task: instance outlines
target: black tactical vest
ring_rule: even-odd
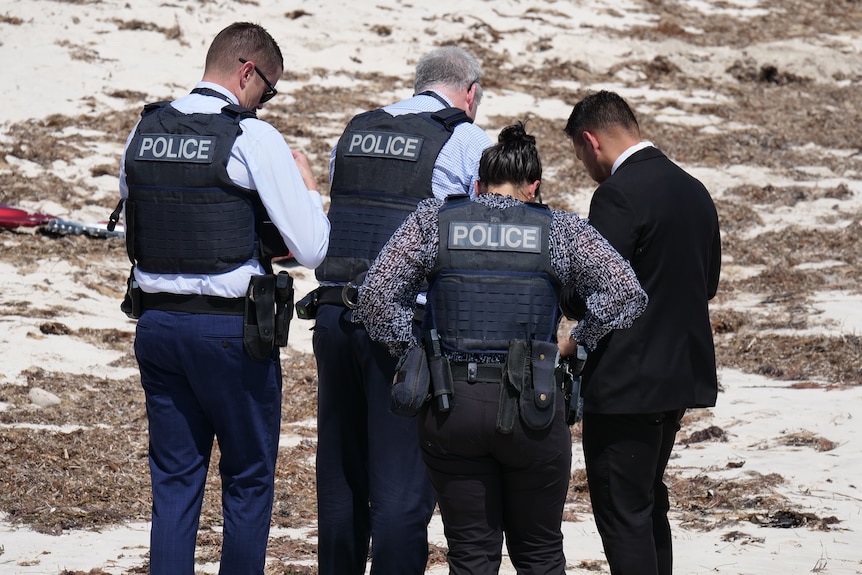
[[[504,209],[492,208],[466,198],[448,198],[439,213],[439,254],[429,279],[428,301],[425,314],[425,328],[437,328],[444,349],[455,352],[476,353],[505,353],[512,339],[554,342],[560,316],[557,296],[560,284],[550,262],[549,233],[552,216],[549,208],[536,204],[520,204]]]
[[[129,194],[126,204],[126,243],[130,259],[143,271],[158,273],[215,274],[235,269],[260,253],[259,231],[268,216],[256,191],[241,188],[232,182],[227,172],[227,162],[236,137],[243,132],[238,124],[244,118],[255,117],[254,112],[233,104],[223,107],[220,114],[182,114],[165,101],[145,106],[139,124],[126,153],[126,172]],[[274,250],[288,252],[282,245]]]
[[[330,193],[331,200],[328,215],[331,224],[330,241],[326,258],[316,271],[316,278],[321,281],[350,282],[368,269],[385,243],[421,200],[433,197],[431,182],[433,168],[438,155],[458,124],[472,121],[463,110],[449,107],[439,111],[393,116],[381,109],[363,113],[353,118],[342,135],[336,147],[334,176]]]

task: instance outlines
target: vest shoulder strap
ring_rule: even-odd
[[[241,106],[234,104],[228,104],[222,108],[222,113],[238,119],[239,121],[250,118],[257,118],[256,112]]]
[[[431,114],[431,117],[442,124],[447,131],[451,132],[458,125],[462,123],[473,123],[473,119],[468,116],[465,111],[454,107],[448,107]]]
[[[171,101],[163,100],[165,101],[160,101],[146,104],[143,109],[141,113],[142,117],[154,111],[165,107],[169,105]]]

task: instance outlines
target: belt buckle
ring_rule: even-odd
[[[478,373],[478,366],[476,362],[467,362],[467,380],[470,384],[476,382]]]

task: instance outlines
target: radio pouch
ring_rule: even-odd
[[[515,414],[518,413],[523,424],[529,429],[540,430],[547,428],[553,420],[555,412],[556,382],[555,372],[558,347],[554,342],[511,340],[509,344],[500,397],[497,421],[497,430],[502,433],[510,433],[513,429]]]
[[[532,341],[530,347],[530,376],[521,390],[519,405],[521,418],[524,424],[529,428],[535,430],[541,430],[547,428],[554,419],[556,402],[557,380],[555,373],[557,361],[558,347],[556,343],[552,342]]]
[[[270,274],[254,276],[250,279],[245,302],[243,341],[245,350],[251,358],[257,361],[262,361],[271,358],[275,340],[275,298],[276,276]]]
[[[412,417],[417,415],[423,405],[430,397],[429,389],[430,385],[430,373],[424,347],[420,345],[411,349],[397,372],[391,392],[391,399],[390,410],[395,414],[407,417]]]

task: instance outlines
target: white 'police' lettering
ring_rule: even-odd
[[[448,245],[449,249],[469,249],[499,251],[511,251],[537,253],[541,253],[541,226],[479,222],[450,222],[449,227],[449,234]]]
[[[347,149],[344,155],[399,159],[413,161],[418,161],[424,138],[412,135],[383,132],[354,131],[350,133]]]
[[[139,160],[203,163],[212,162],[216,138],[208,136],[196,136],[169,134],[144,134],[140,140],[140,145],[134,157]]]

